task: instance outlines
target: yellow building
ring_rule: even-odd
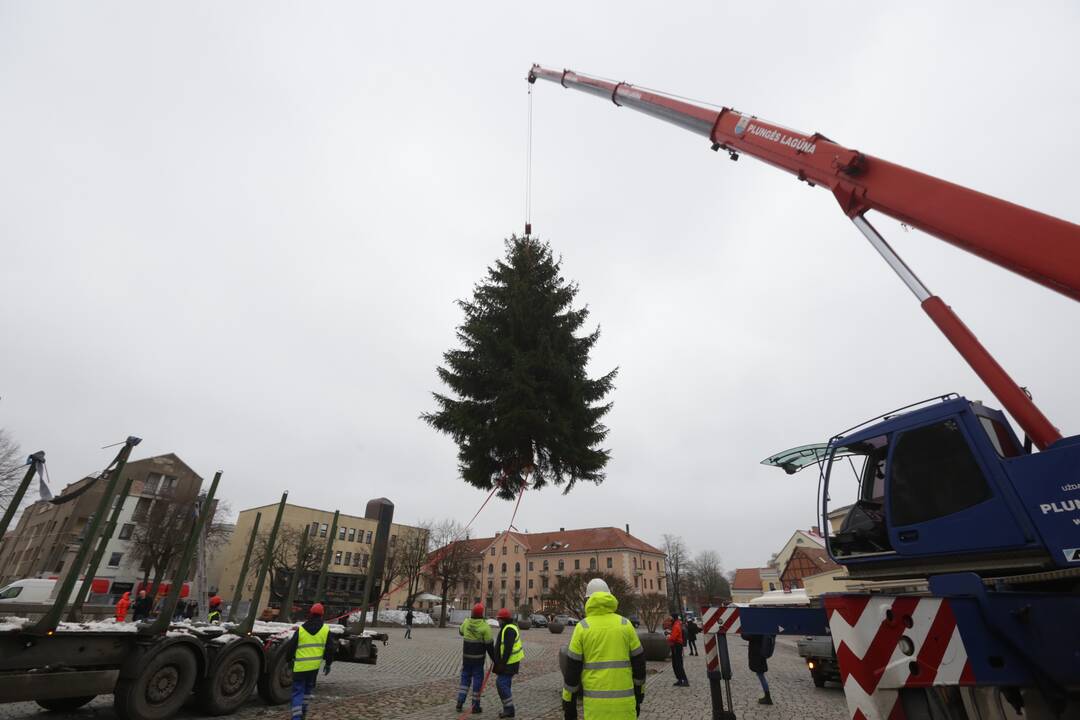
[[[306,535],[308,548],[305,554],[305,566],[298,582],[294,605],[305,606],[313,602],[323,553],[328,544],[334,512],[289,504],[285,504],[271,570],[267,574],[257,605],[261,613],[266,607],[277,608],[283,600],[296,561],[301,533]],[[331,551],[324,597],[319,599],[335,608],[350,609],[360,606],[368,569],[373,551],[378,520],[341,513],[338,519],[338,527]],[[257,543],[253,552],[239,611],[245,613],[253,593],[266,539],[273,525],[277,503],[241,510],[227,545],[220,552],[220,579],[219,593],[226,604],[232,601],[256,515],[262,513],[258,532],[263,544]],[[388,556],[393,553],[400,540],[410,535],[428,531],[416,527],[394,523],[391,528]],[[407,601],[405,587],[389,593],[379,605],[383,608],[395,608]]]

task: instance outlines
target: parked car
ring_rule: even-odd
[[[556,615],[554,620],[561,623],[565,626],[572,626],[576,625],[579,621],[579,619],[575,617],[567,615]]]
[[[548,620],[544,615],[540,614],[530,614],[530,618],[534,627],[542,628],[546,628],[548,625]]]
[[[641,621],[638,615],[633,614],[626,617],[635,629],[641,627]]]
[[[6,586],[0,588],[0,603],[49,603],[55,586],[58,582],[58,578],[28,578],[15,581]],[[95,578],[91,584],[91,592],[103,594],[108,591],[110,580],[102,578]]]

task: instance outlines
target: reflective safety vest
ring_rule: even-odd
[[[514,628],[516,638],[510,656],[505,664],[510,665],[521,662],[524,657],[520,630],[514,623],[509,623],[501,629],[499,636],[499,641],[496,656],[501,657],[505,641],[504,638],[507,628]]]
[[[630,658],[644,652],[637,634],[627,619],[613,612],[588,616],[576,625],[567,651],[570,658],[583,663],[580,688],[583,696],[583,712],[585,720],[633,720],[636,716],[635,682],[632,674]],[[578,688],[563,687],[562,698],[569,702]]]
[[[324,624],[316,634],[309,634],[302,625],[298,629],[298,641],[293,668],[294,673],[302,672],[317,671],[321,668],[329,634],[329,626]]]
[[[208,616],[208,622],[212,624],[219,624],[221,615],[220,611],[214,609],[209,611]]]

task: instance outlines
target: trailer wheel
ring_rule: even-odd
[[[826,678],[824,674],[816,671],[811,671],[811,674],[814,685],[818,688],[823,688],[826,684]]]
[[[274,705],[282,704],[290,700],[292,688],[292,667],[281,645],[271,657],[258,681],[258,690],[259,694],[267,704]]]
[[[34,701],[41,707],[50,711],[73,711],[85,705],[94,699],[97,696],[81,696],[79,697],[44,699]]]
[[[197,701],[200,708],[209,715],[222,715],[232,713],[249,698],[259,679],[260,671],[260,653],[248,643],[236,647],[229,651],[216,663],[208,676],[197,691]]]
[[[192,651],[175,645],[153,655],[134,680],[119,682],[114,692],[114,709],[123,720],[164,720],[172,716],[189,697],[196,681],[197,663]]]

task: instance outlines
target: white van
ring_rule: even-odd
[[[52,594],[58,580],[57,578],[29,578],[15,581],[0,589],[0,604],[9,603],[52,603]],[[94,586],[104,583],[106,589],[109,581],[98,577],[92,584],[91,592],[96,591],[100,589]]]

